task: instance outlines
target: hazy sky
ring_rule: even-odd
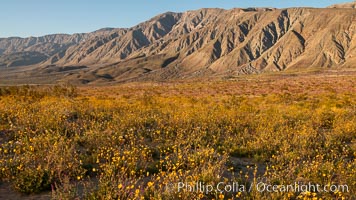
[[[235,7],[276,7],[278,8],[307,6],[310,7],[325,7],[332,4],[343,2],[346,0],[290,0],[286,1],[276,0],[251,0],[247,1],[237,0],[57,0],[0,0],[0,37],[18,36],[23,37],[34,36],[38,36],[55,33],[68,33],[89,32],[106,27],[130,27],[148,19],[158,14],[168,11],[174,11],[178,12],[203,8],[225,8],[227,9]]]

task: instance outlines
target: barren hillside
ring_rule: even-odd
[[[356,1],[354,2],[339,4],[337,4],[329,6],[328,8],[356,8]]]
[[[350,4],[336,5],[324,9],[308,8],[297,8],[279,9],[265,8],[233,9],[229,10],[217,9],[203,9],[181,13],[168,12],[157,16],[132,28],[122,29],[105,29],[86,34],[64,35],[53,35],[36,38],[14,38],[0,39],[0,68],[37,64],[28,75],[45,75],[61,72],[60,80],[69,81],[78,81],[84,83],[99,81],[150,80],[164,80],[174,78],[209,76],[233,76],[242,74],[261,73],[267,71],[302,70],[313,68],[353,68],[356,64],[356,12],[354,8],[355,2]]]

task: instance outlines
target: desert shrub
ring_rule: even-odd
[[[13,185],[15,189],[23,193],[29,194],[33,193],[37,193],[42,191],[49,190],[51,187],[52,181],[49,172],[42,169],[34,169],[28,168],[23,171],[19,172],[16,176],[13,181]]]

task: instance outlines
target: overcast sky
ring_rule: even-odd
[[[18,36],[22,37],[39,36],[56,33],[74,33],[89,32],[106,27],[130,27],[148,19],[158,14],[169,11],[182,12],[182,11],[191,10],[202,8],[223,8],[228,9],[236,7],[274,7],[278,8],[295,7],[325,7],[332,4],[344,2],[339,0],[291,0],[287,1],[275,0],[252,0],[248,1],[236,0],[127,0],[62,0],[58,1],[54,0],[0,0],[0,10],[0,37]]]

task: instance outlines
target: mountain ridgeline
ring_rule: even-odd
[[[263,8],[233,9],[229,10],[217,9],[203,9],[181,13],[167,12],[131,28],[103,29],[91,33],[70,35],[60,34],[41,37],[0,39],[0,69],[31,65],[27,77],[36,74],[49,75],[53,73],[61,73],[58,79],[64,81],[86,83],[137,80],[165,80],[169,79],[208,76],[236,76],[242,74],[262,73],[268,71],[300,70],[312,68],[354,68],[356,64],[356,15],[355,4],[345,4],[345,6],[337,5],[322,9],[310,8],[291,8],[285,9]]]

